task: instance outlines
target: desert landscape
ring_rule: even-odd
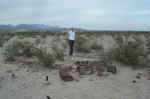
[[[66,38],[66,32],[69,30],[49,31],[26,31],[22,30],[20,31],[1,31],[0,34],[0,99],[150,99],[150,45],[150,36],[149,32],[119,31],[98,31],[76,30],[75,48],[75,52],[73,56],[68,56],[68,42]],[[59,74],[59,69],[56,68],[60,66],[69,66],[74,68],[70,70],[72,74],[74,79],[71,81],[66,81],[62,80]],[[109,65],[114,67],[118,70],[114,71],[109,70]],[[78,65],[78,67],[82,66],[79,73],[76,69]]]

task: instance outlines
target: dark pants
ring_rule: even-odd
[[[69,53],[70,57],[73,53],[74,40],[69,40],[69,45],[70,49]]]

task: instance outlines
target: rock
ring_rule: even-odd
[[[133,79],[132,83],[136,83],[138,81],[134,80]]]
[[[12,78],[16,79],[17,77],[13,72],[11,75]]]
[[[50,96],[46,96],[47,99],[51,99],[51,97]]]
[[[137,79],[141,79],[141,76],[137,75],[136,77]]]

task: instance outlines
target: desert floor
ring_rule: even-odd
[[[48,99],[47,96],[49,96],[53,99],[150,99],[150,80],[147,80],[146,71],[145,69],[141,70],[132,70],[131,68],[118,64],[118,71],[117,75],[109,74],[109,76],[99,77],[94,74],[92,75],[86,75],[81,78],[80,77],[78,83],[77,81],[65,82],[60,79],[57,70],[54,70],[50,71],[49,69],[41,68],[33,68],[35,67],[29,68],[28,67],[18,64],[12,64],[4,63],[2,59],[3,59],[1,55],[0,58],[0,99]],[[70,57],[66,57],[64,62],[63,64],[70,64],[77,60],[80,60],[87,59],[81,55],[80,56],[76,55],[75,55],[73,60],[72,61]],[[45,80],[45,76],[49,76],[49,85]],[[136,76],[139,73],[141,73],[141,79],[137,79]],[[136,83],[133,83],[133,80],[136,80]],[[12,74],[16,74],[13,77]]]

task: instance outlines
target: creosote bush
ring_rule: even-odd
[[[88,44],[87,41],[87,39],[85,37],[81,36],[77,36],[75,42],[75,47],[78,52],[82,52],[86,53],[90,52],[91,48]]]
[[[49,53],[48,53],[46,49],[40,49],[36,48],[34,52],[35,54],[35,55],[40,62],[46,67],[54,68],[53,67],[53,65],[56,59],[55,54]]]
[[[60,60],[64,60],[64,55],[65,57],[64,50],[65,49],[60,49],[56,46],[54,44],[52,48],[53,50],[53,54],[55,55],[56,59]]]
[[[53,51],[54,49],[53,53],[48,53],[48,52],[46,49],[42,48],[37,48],[32,45],[34,44],[30,44],[32,43],[25,41],[27,42],[20,41],[16,41],[14,42],[13,43],[6,46],[5,49],[4,56],[5,54],[5,61],[16,61],[14,60],[18,57],[30,57],[34,56],[34,58],[37,58],[39,62],[43,64],[45,67],[49,67],[53,68],[53,65],[56,59],[58,59],[63,60],[64,56],[63,52],[65,52],[61,50],[56,47],[54,47]]]
[[[141,44],[141,43],[140,41],[136,41],[132,42],[128,41],[128,42],[120,44],[119,44],[118,48],[115,49],[110,52],[110,57],[109,55],[110,59],[114,59],[128,65],[136,66],[134,65],[138,66],[139,62],[139,56],[143,55],[142,54],[142,49],[140,48]]]
[[[99,50],[103,49],[102,45],[100,45],[95,42],[96,43],[92,44],[91,49],[98,50]]]
[[[6,56],[6,60],[13,60],[17,57],[23,56],[28,57],[32,57],[34,53],[32,51],[33,46],[30,42],[26,42],[17,41],[13,42],[13,43],[6,46],[5,49],[4,55]]]

